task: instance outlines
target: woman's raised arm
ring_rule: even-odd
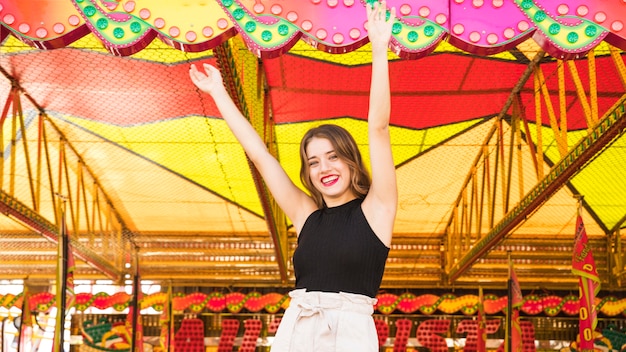
[[[390,9],[388,19],[387,17],[386,1],[381,3],[375,2],[372,7],[366,4],[368,21],[368,35],[372,49],[372,74],[370,92],[368,119],[368,132],[372,179],[372,183],[368,194],[363,203],[364,212],[373,230],[386,246],[390,247],[397,206],[397,189],[395,167],[392,155],[389,126],[391,107],[390,86],[388,60],[387,56],[392,26],[396,16],[395,8]]]
[[[225,89],[220,71],[212,65],[203,64],[204,72],[200,71],[195,65],[191,65],[189,73],[192,81],[200,90],[211,95],[215,102],[220,113],[230,129],[262,176],[264,181],[277,202],[296,227],[299,230],[310,213],[316,209],[314,201],[293,183],[277,160],[269,152],[267,147],[254,128],[239,110]]]

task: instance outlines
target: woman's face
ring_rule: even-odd
[[[325,138],[315,137],[311,139],[306,148],[306,153],[308,162],[309,174],[310,179],[315,188],[321,192],[327,206],[331,207],[343,204],[351,200],[357,198],[350,189],[351,179],[351,173],[348,166],[337,154],[331,142]]]

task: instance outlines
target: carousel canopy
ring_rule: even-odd
[[[170,2],[141,0],[10,0],[0,3],[0,96],[2,100],[0,194],[0,279],[26,279],[41,282],[54,282],[59,238],[66,232],[76,261],[75,280],[111,279],[117,281],[138,272],[143,279],[186,285],[217,286],[292,287],[294,279],[291,257],[296,245],[296,234],[220,116],[211,98],[197,90],[187,76],[191,64],[211,63],[220,67],[230,94],[299,187],[299,141],[308,128],[324,123],[336,123],[351,131],[368,161],[366,126],[371,61],[365,21],[365,2],[350,0],[266,1],[239,0]],[[593,0],[533,1],[450,1],[387,0],[398,11],[389,52],[392,96],[391,136],[399,186],[399,209],[382,288],[505,287],[511,262],[523,288],[577,289],[578,277],[571,272],[576,234],[584,230],[603,290],[621,290],[625,277],[623,244],[626,221],[626,65],[626,2]]]

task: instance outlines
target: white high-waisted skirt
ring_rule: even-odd
[[[334,352],[344,351],[348,352],[359,351],[375,352],[379,351],[377,335],[372,315],[374,306],[377,300],[363,295],[348,293],[308,292],[304,289],[297,289],[290,292],[291,301],[283,316],[271,347],[271,352]]]

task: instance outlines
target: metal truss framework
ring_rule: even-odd
[[[556,113],[549,96],[549,88],[541,69],[542,54],[538,54],[532,61],[494,123],[465,180],[465,186],[459,195],[447,225],[445,244],[447,252],[442,253],[445,279],[451,284],[519,226],[553,194],[575,176],[580,167],[590,160],[626,129],[626,95],[610,110],[601,115],[597,107],[596,74],[590,74],[589,91],[585,92],[574,63],[570,61],[560,61],[558,90],[560,114]],[[14,84],[4,103],[0,120],[0,135],[9,131],[12,145],[7,159],[4,154],[0,155],[0,207],[3,212],[52,242],[57,241],[60,221],[59,208],[66,198],[69,209],[71,242],[77,256],[114,280],[120,280],[124,275],[122,268],[133,260],[133,235],[94,174],[39,104],[31,98],[7,72],[2,70],[3,75]],[[264,80],[258,80],[257,86],[243,87],[243,73],[236,70],[243,65],[249,65],[264,78],[259,59],[247,51],[242,43],[231,40],[215,48],[214,52],[230,93],[244,114],[264,139],[270,152],[277,154],[273,120]],[[249,162],[274,248],[282,284],[289,280],[287,221],[264,185],[258,171]],[[557,140],[561,160],[549,170],[544,170],[541,135],[542,118],[540,107],[535,112],[537,141],[533,141],[525,109],[518,95],[525,83],[533,78],[536,107],[542,105],[548,113],[549,123]],[[572,79],[587,122],[588,135],[573,147],[568,145],[564,102],[565,93],[563,81]],[[511,179],[514,168],[521,168],[521,144],[527,144],[534,164],[536,178],[530,188],[520,176],[516,185]],[[36,119],[38,127],[27,131],[22,106],[22,99],[26,99],[40,111]],[[614,253],[621,253],[619,226],[608,230],[607,245]],[[611,54],[626,92],[626,68],[616,49]],[[613,282],[621,282],[624,274],[622,259],[617,255],[614,259]],[[24,186],[12,170],[20,166],[27,168],[29,178]],[[16,199],[14,191],[19,185],[28,187],[30,198]],[[592,51],[588,57],[589,71],[594,73],[594,56]],[[507,140],[504,126],[507,122],[510,126]],[[4,167],[11,169],[6,179]],[[21,142],[24,148],[14,148]],[[0,151],[7,147],[0,145]]]
[[[0,154],[0,208],[3,213],[16,220],[48,240],[57,243],[59,238],[62,206],[66,209],[68,229],[71,246],[76,256],[93,267],[95,276],[101,276],[101,272],[113,280],[122,280],[124,263],[128,263],[132,249],[129,232],[105,191],[100,185],[96,177],[72,145],[38,103],[32,99],[3,68],[1,73],[12,82],[12,88],[5,100],[0,118],[0,136],[10,134],[11,145],[5,147],[0,137],[0,150],[9,150],[7,159],[4,153]],[[22,99],[27,99],[40,113],[34,118],[37,128],[28,128],[22,107]],[[18,187],[28,187],[29,199],[18,199],[15,194]],[[16,176],[16,167],[27,169],[28,178],[25,185],[23,179]],[[50,255],[47,261],[34,260],[33,265],[56,264],[56,256]],[[30,265],[28,262],[20,261],[13,264],[18,267]],[[38,279],[38,272],[34,269],[29,279]],[[4,177],[7,167],[9,177]]]
[[[445,277],[450,285],[474,264],[506,238],[555,193],[572,179],[588,161],[592,159],[626,130],[626,94],[608,111],[599,117],[594,51],[588,54],[589,76],[589,93],[584,90],[581,78],[573,61],[558,61],[558,87],[549,87],[541,69],[542,51],[532,60],[488,133],[459,194],[446,228]],[[577,103],[581,104],[587,126],[587,135],[575,145],[568,146],[565,98],[565,79],[571,79],[576,87]],[[542,144],[542,104],[548,115],[549,124],[555,136],[561,160],[549,170],[544,170],[544,158]],[[610,252],[617,254],[611,257],[612,276],[610,282],[619,285],[625,273],[621,256],[621,243],[619,229],[625,218],[613,228],[604,230],[609,234],[606,245]],[[532,77],[534,84],[536,132],[537,139],[533,140],[525,109],[518,97],[522,86]],[[531,153],[536,178],[530,187],[524,181],[522,170],[522,145],[528,145],[527,151]],[[626,92],[626,67],[617,50],[612,47],[611,56]],[[549,88],[558,90],[558,115],[550,98]],[[514,168],[518,168],[517,184],[512,179]],[[508,139],[505,135],[505,123],[510,123]]]

